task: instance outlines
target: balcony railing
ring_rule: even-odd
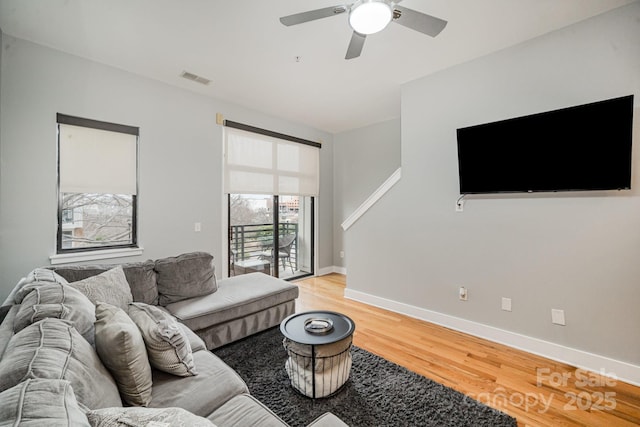
[[[262,259],[269,258],[270,251],[273,247],[273,240],[274,228],[273,224],[252,224],[248,225],[236,225],[230,226],[230,259],[232,256],[234,262],[256,259]],[[278,225],[278,235],[281,240],[285,235],[293,234],[298,235],[298,223],[282,223]],[[290,261],[294,270],[297,270],[297,238],[294,239],[290,254]],[[272,262],[278,263],[277,256]]]

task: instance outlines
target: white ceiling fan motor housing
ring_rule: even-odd
[[[358,33],[365,35],[376,33],[384,29],[392,19],[393,15],[393,5],[391,1],[387,0],[358,0],[351,6],[349,14],[349,23],[352,29]]]

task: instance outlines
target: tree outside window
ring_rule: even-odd
[[[121,247],[136,247],[137,146],[138,128],[126,126],[58,114],[59,183],[58,228],[58,253]]]

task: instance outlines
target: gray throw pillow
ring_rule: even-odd
[[[171,303],[194,297],[205,295],[213,293],[217,290],[217,285],[212,255],[204,252],[193,252],[174,257],[165,258],[156,261],[155,269],[157,273],[157,281],[159,297],[159,305],[165,306]]]
[[[120,308],[125,311],[128,311],[129,305],[133,300],[130,288],[121,266],[119,266],[98,275],[90,277],[80,281],[70,283],[69,285],[77,289],[89,298],[94,305],[98,302],[106,302]]]
[[[85,427],[90,426],[88,419],[77,403],[75,395],[69,381],[46,379],[27,379],[13,387],[0,393],[0,425],[22,426],[27,427],[31,426],[64,427],[72,426]]]
[[[148,261],[120,264],[71,265],[60,265],[51,268],[70,283],[80,281],[90,277],[98,275],[114,268],[120,265],[124,272],[127,281],[131,289],[133,301],[156,305],[158,302],[158,293],[156,279],[155,262],[151,260],[146,260]]]
[[[167,408],[107,408],[98,410],[88,411],[87,415],[92,427],[121,427],[163,425],[174,427],[216,427],[213,423],[205,418],[195,415],[184,409],[175,407]]]
[[[113,406],[123,406],[116,385],[112,377],[100,360],[93,347],[81,336],[69,321],[51,318],[46,318],[25,328],[13,336],[10,340],[0,362],[0,391],[6,390],[29,378],[56,379],[68,380],[71,384],[79,404],[89,409],[94,409]]]
[[[59,275],[45,268],[36,268],[27,275],[27,277],[22,278],[9,294],[3,305],[20,304],[22,300],[29,292],[28,290],[23,290],[24,287],[35,282],[48,282],[64,284],[68,284],[68,281]]]
[[[0,306],[0,323],[1,325],[6,316],[12,307],[14,305],[3,305],[5,306]]]
[[[159,308],[142,303],[131,303],[129,314],[140,330],[146,346],[150,364],[157,369],[175,375],[184,377],[197,375],[193,356],[188,337],[182,330],[173,316]]]
[[[70,286],[52,282],[34,282],[22,288],[29,291],[24,298],[14,321],[14,332],[18,332],[28,326],[45,318],[57,318],[70,321],[81,335],[90,343],[94,344],[94,333],[95,311],[94,305],[79,291]]]
[[[103,363],[112,374],[118,386],[121,396],[125,402],[133,406],[147,406],[151,402],[152,384],[152,374],[143,338],[137,326],[125,312],[119,308],[109,304],[99,302],[96,307],[95,338],[96,350]]]

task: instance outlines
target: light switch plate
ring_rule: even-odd
[[[565,318],[564,310],[557,309],[553,309],[551,310],[552,314],[552,323],[560,325],[566,325]]]

